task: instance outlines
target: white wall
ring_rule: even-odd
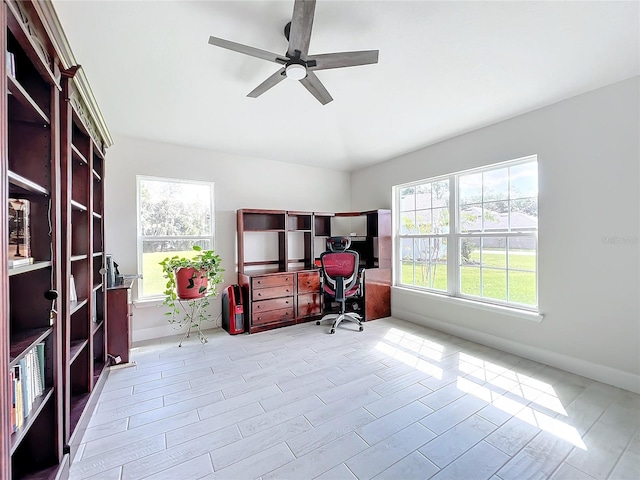
[[[640,228],[639,77],[630,79],[440,143],[352,174],[352,208],[391,208],[391,187],[397,184],[536,154],[539,162],[539,309],[545,316],[541,323],[512,317],[394,288],[392,292],[392,315],[433,327],[635,391],[640,391],[640,251],[639,238]]]
[[[120,266],[120,273],[137,273],[136,230],[136,175],[145,175],[215,182],[216,234],[215,250],[222,257],[222,266],[226,269],[223,286],[237,282],[236,210],[243,208],[261,208],[309,211],[346,211],[350,205],[348,173],[226,154],[200,149],[148,141],[116,135],[114,145],[108,150],[105,180],[105,245],[107,253],[111,253]],[[133,341],[175,334],[164,318],[164,310],[156,304],[150,305],[134,304],[133,317]],[[220,311],[221,302],[213,301],[212,313],[215,317]]]

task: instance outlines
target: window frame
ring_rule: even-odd
[[[461,227],[459,178],[463,176],[507,168],[534,162],[538,170],[537,154],[471,169],[405,183],[392,187],[393,209],[394,245],[393,249],[394,257],[393,262],[394,268],[393,285],[411,290],[475,302],[492,307],[508,308],[529,313],[539,313],[539,251],[538,234],[539,224],[533,229],[512,231],[510,217],[508,230],[492,231],[483,231],[463,232]],[[521,239],[530,238],[535,246],[535,301],[534,305],[467,294],[462,292],[462,270],[461,245],[464,238],[482,238],[507,238],[516,238]],[[449,233],[445,235],[439,234],[402,234],[402,210],[400,194],[404,189],[441,181],[449,181]],[[436,237],[446,238],[447,246],[446,252],[447,258],[447,290],[444,290],[402,283],[403,269],[402,248],[404,239],[427,239]],[[478,266],[480,278],[480,289],[482,289],[482,276],[485,269],[505,270],[507,296],[510,272],[525,271],[509,267],[509,250],[505,244],[505,267],[487,267],[481,262]],[[539,191],[536,191],[536,205],[539,198]],[[483,198],[481,205],[487,202]],[[512,200],[509,196],[508,203]],[[414,211],[418,210],[414,205]]]
[[[211,249],[215,251],[215,186],[214,182],[147,175],[136,175],[136,191],[137,237],[136,241],[137,245],[137,260],[138,270],[144,277],[143,266],[143,247],[144,241],[155,240],[193,240],[194,244],[201,240],[210,241]],[[201,185],[208,186],[210,190],[210,208],[211,214],[209,235],[159,236],[142,236],[141,207],[141,183],[144,181],[153,181],[169,183],[176,183],[194,185]],[[143,295],[143,281],[137,281],[136,300],[139,302],[152,302],[165,299],[162,293],[150,295]]]

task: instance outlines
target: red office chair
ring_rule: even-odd
[[[324,320],[334,320],[330,333],[333,334],[338,325],[344,320],[358,323],[359,331],[363,331],[362,317],[354,312],[346,312],[346,299],[360,294],[359,253],[348,249],[351,242],[350,237],[332,237],[327,240],[328,251],[322,253],[320,257],[323,285],[323,291],[340,303],[340,311],[336,314],[328,314],[316,322],[317,326]]]

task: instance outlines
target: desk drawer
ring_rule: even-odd
[[[298,294],[308,293],[312,293],[319,292],[320,288],[320,280],[319,271],[313,272],[299,272],[297,277],[298,283]]]
[[[266,288],[254,289],[252,293],[252,300],[255,301],[289,296],[293,296],[293,285],[288,286],[281,286]]]
[[[316,293],[300,295],[298,296],[297,317],[305,317],[317,315],[321,314],[321,294],[318,292]]]
[[[269,288],[279,286],[288,286],[293,287],[293,274],[281,274],[277,275],[271,275],[255,277],[252,278],[252,285],[253,289],[258,289]]]
[[[293,306],[293,297],[283,297],[269,300],[265,300],[254,302],[253,301],[252,308],[253,313],[260,313],[291,307]]]
[[[294,317],[294,310],[292,305],[291,307],[259,313],[252,313],[252,325],[255,326],[271,323],[275,323],[279,321],[283,321],[292,320]]]

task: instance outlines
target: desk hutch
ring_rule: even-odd
[[[363,217],[366,221],[366,235],[355,237],[351,248],[360,252],[361,264],[365,269],[363,281],[364,289],[364,319],[368,321],[390,315],[391,255],[391,214],[389,210],[375,210],[363,212],[333,213],[254,209],[237,210],[238,260],[238,282],[242,288],[245,318],[245,331],[253,333],[317,319],[324,313],[328,306],[323,305],[323,296],[320,290],[320,274],[316,263],[325,248],[326,239],[332,235],[332,217]]]
[[[6,60],[0,68],[1,98],[0,119],[0,199],[5,203],[0,212],[0,398],[0,479],[41,478],[67,478],[69,464],[107,373],[106,341],[107,335],[105,281],[101,272],[104,261],[103,187],[105,154],[112,142],[83,71],[77,64],[50,0],[3,0],[0,21],[5,33],[1,41]],[[23,222],[21,235],[30,237],[30,251],[25,254],[34,260],[9,269],[9,254],[17,240],[10,233],[9,198],[29,203],[28,230]],[[28,413],[16,423],[13,396],[16,372],[43,378],[42,387],[35,389]],[[41,366],[36,375],[33,365]]]

